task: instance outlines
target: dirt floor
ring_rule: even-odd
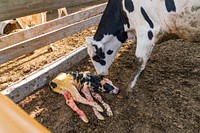
[[[191,43],[180,40],[170,40],[156,46],[145,70],[140,77],[134,90],[130,96],[126,99],[119,99],[115,96],[107,94],[102,94],[105,101],[109,103],[114,113],[114,117],[106,117],[106,121],[100,121],[94,116],[91,108],[85,105],[77,104],[86,114],[89,117],[90,123],[88,124],[83,123],[79,117],[65,104],[65,99],[60,95],[54,93],[46,86],[18,104],[29,113],[33,117],[49,129],[55,133],[90,132],[104,132],[127,133],[129,132],[140,133],[200,133],[200,78],[200,43]],[[123,46],[118,54],[118,56],[111,67],[109,77],[115,84],[123,89],[126,82],[133,71],[134,54],[135,46],[129,42]],[[90,70],[94,73],[94,69],[89,59],[87,58],[69,70],[78,71]]]
[[[103,99],[110,105],[114,115],[113,117],[107,117],[106,114],[102,114],[107,118],[102,122],[95,117],[91,108],[86,105],[77,104],[86,114],[90,120],[90,124],[85,124],[65,103],[64,97],[53,92],[46,86],[45,86],[23,100],[19,104],[30,116],[34,118],[54,133],[82,133],[89,132],[122,133],[200,133],[200,43],[193,43],[180,40],[170,40],[157,45],[154,49],[151,57],[147,65],[145,70],[141,75],[132,93],[125,99],[118,99],[116,96],[108,94],[102,94]],[[83,44],[85,36],[93,35],[96,27],[94,27],[59,41],[53,44],[54,50],[50,53],[47,46],[30,54],[13,61],[7,63],[0,66],[0,83],[3,90],[7,85],[20,79],[44,65],[54,60],[68,52]],[[134,60],[135,45],[129,40],[120,50],[110,69],[110,72],[108,78],[112,80],[115,85],[123,89],[130,76],[134,71],[135,67]],[[94,68],[89,58],[88,57],[68,71],[82,71],[89,70],[94,73]]]

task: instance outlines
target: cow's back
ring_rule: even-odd
[[[200,1],[198,0],[168,0],[174,3],[174,6],[169,4],[166,4],[166,1],[162,0],[160,2],[160,3],[155,1],[154,6],[158,13],[162,24],[166,26],[163,27],[167,28],[166,31],[170,33],[176,34],[179,38],[186,39],[192,41],[200,41]],[[163,6],[161,6],[157,5],[159,4]]]

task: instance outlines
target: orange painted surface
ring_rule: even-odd
[[[7,97],[3,95],[0,92],[0,133],[50,133],[50,131],[48,130],[39,123],[34,119],[30,117],[27,113],[18,106],[11,100]]]

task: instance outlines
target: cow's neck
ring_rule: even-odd
[[[94,36],[94,40],[98,41],[102,41],[103,38],[107,35],[107,36],[111,36],[115,37],[122,43],[124,43],[128,37],[127,38],[127,34],[124,30],[124,25],[126,24],[130,25],[128,24],[128,20],[125,13],[123,12],[122,5],[122,0],[109,0],[108,4],[104,12],[100,23],[96,33]]]

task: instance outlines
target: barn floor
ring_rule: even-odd
[[[154,49],[151,57],[147,65],[145,70],[141,75],[132,93],[125,99],[118,99],[116,96],[108,94],[102,94],[104,99],[111,107],[114,113],[114,117],[107,117],[104,121],[97,120],[93,113],[92,109],[86,105],[78,104],[79,107],[85,112],[91,122],[88,124],[83,123],[76,113],[73,112],[65,103],[64,97],[53,92],[46,86],[29,96],[19,103],[19,106],[23,108],[30,116],[34,118],[54,133],[83,133],[87,132],[110,133],[177,133],[200,133],[200,43],[193,43],[180,40],[170,40],[157,45]],[[93,27],[89,29],[57,42],[53,44],[54,49],[53,52],[49,52],[47,46],[28,55],[21,57],[16,60],[0,65],[0,82],[2,89],[11,83],[23,78],[23,76],[28,74],[39,68],[45,64],[50,62],[76,48],[83,44],[85,36],[89,36],[94,34],[93,31],[97,27]],[[122,47],[111,67],[108,78],[110,78],[116,86],[123,88],[134,70],[134,60],[135,44],[133,44],[129,41]],[[76,71],[82,71],[89,70],[94,73],[94,68],[88,57],[81,62],[69,70]]]
[[[86,115],[89,117],[90,123],[88,124],[83,123],[79,117],[65,104],[65,99],[60,95],[54,93],[46,86],[19,103],[20,106],[33,117],[49,129],[55,133],[90,132],[104,132],[108,133],[112,132],[119,133],[129,133],[127,132],[142,133],[196,133],[200,133],[200,54],[200,43],[191,43],[180,40],[175,41],[171,40],[156,46],[145,70],[140,77],[134,90],[130,96],[126,99],[119,99],[115,96],[107,94],[103,94],[103,97],[107,103],[109,103],[114,113],[114,117],[106,117],[106,121],[100,121],[94,116],[91,108],[85,105],[77,104],[81,109],[85,111]],[[116,59],[110,69],[110,73],[109,77],[117,86],[121,86],[122,90],[128,78],[133,72],[132,65],[134,61],[134,56],[135,45],[133,46],[130,41],[122,47]],[[93,73],[94,71],[93,67],[88,57],[79,64],[70,70],[77,71],[91,70]]]

